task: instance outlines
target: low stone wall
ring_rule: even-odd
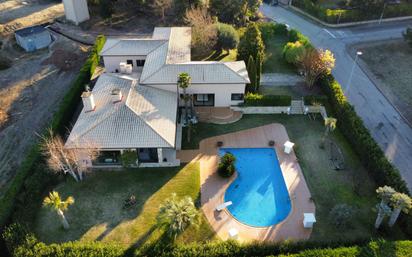
[[[234,106],[230,108],[234,111],[239,111],[244,113],[242,114],[275,114],[288,113],[288,106],[272,106],[268,107],[264,106],[252,106],[244,107]]]

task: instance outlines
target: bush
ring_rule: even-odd
[[[221,23],[217,23],[217,31],[218,37],[217,41],[218,47],[224,50],[226,50],[233,49],[237,47],[239,43],[239,37],[238,33],[234,27],[228,24]]]
[[[281,23],[265,22],[260,22],[259,24],[258,22],[258,27],[261,33],[264,43],[267,44],[269,40],[273,39],[276,35],[283,36],[287,36],[288,32],[286,25]]]
[[[221,157],[221,158],[220,162],[218,166],[218,171],[219,175],[225,178],[231,177],[234,173],[235,172],[235,168],[234,164],[236,160],[234,155],[228,152]]]
[[[333,225],[337,228],[345,228],[349,226],[352,218],[354,214],[354,209],[346,204],[338,204],[333,207],[329,214],[329,218]]]
[[[304,104],[307,105],[319,105],[325,106],[328,101],[328,97],[324,95],[308,95],[303,97],[304,99]]]
[[[263,95],[256,93],[257,94],[252,93],[248,93],[245,97],[243,105],[246,106],[289,106],[291,105],[292,97],[287,95]]]
[[[45,171],[39,144],[35,144],[29,151],[25,158],[16,172],[16,176],[13,179],[4,195],[0,200],[0,226],[3,227],[9,220],[12,213],[16,211],[15,207],[20,207],[20,209],[18,217],[28,217],[33,218],[32,212],[36,211],[27,206],[39,206],[37,199],[41,197],[45,188],[56,181],[56,177]],[[72,117],[80,100],[80,96],[85,84],[89,83],[91,75],[98,64],[99,58],[98,53],[102,48],[105,42],[104,36],[99,36],[96,40],[95,45],[91,51],[88,58],[79,73],[71,88],[61,102],[57,111],[53,116],[50,126],[53,131],[62,134],[66,132],[66,128]],[[31,209],[31,212],[26,211]]]
[[[306,47],[312,47],[311,43],[310,42],[309,38],[308,38],[298,31],[294,29],[291,29],[288,33],[288,41],[290,42],[294,42],[298,41]]]
[[[295,41],[297,42],[289,42],[284,46],[283,51],[283,56],[286,62],[290,63],[291,64],[297,64],[299,60],[299,58],[303,55],[305,50],[305,46],[299,41]]]
[[[4,56],[0,55],[0,70],[4,70],[10,68],[12,65],[12,61],[8,58]]]

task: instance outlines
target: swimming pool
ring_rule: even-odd
[[[225,193],[224,200],[233,202],[233,204],[227,208],[232,215],[239,221],[247,225],[261,227],[269,226],[277,224],[284,220],[288,215],[291,209],[291,204],[288,191],[285,183],[275,151],[271,148],[222,148],[219,152],[220,157],[227,152],[231,152],[236,158],[235,166],[237,173],[237,177],[228,188]]]

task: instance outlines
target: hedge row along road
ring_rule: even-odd
[[[261,8],[264,15],[279,22],[288,24],[290,27],[298,30],[310,39],[313,45],[319,48],[328,49],[334,53],[336,59],[336,63],[333,75],[340,84],[351,104],[354,105],[356,111],[363,121],[390,161],[392,161],[399,170],[403,178],[407,183],[410,191],[412,192],[412,154],[412,128],[407,122],[383,95],[375,86],[365,73],[356,65],[354,71],[352,81],[350,87],[348,87],[349,78],[354,62],[353,58],[347,50],[350,45],[363,42],[389,39],[402,37],[402,32],[412,22],[400,22],[381,25],[372,25],[343,29],[326,29],[305,19],[298,15],[280,6],[275,7],[264,4]]]

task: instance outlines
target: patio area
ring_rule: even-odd
[[[199,147],[199,152],[191,150],[178,152],[178,157],[183,162],[200,161],[201,199],[202,209],[211,225],[219,237],[224,240],[229,238],[229,230],[235,228],[239,234],[239,241],[243,242],[256,240],[263,241],[302,240],[309,239],[312,230],[303,228],[303,213],[308,212],[315,213],[315,206],[311,199],[311,195],[301,170],[294,152],[286,155],[283,151],[283,144],[289,139],[285,127],[281,124],[275,123],[259,127],[209,138],[201,141]],[[292,210],[286,219],[280,223],[269,227],[254,227],[246,225],[237,221],[226,209],[220,212],[216,212],[215,208],[224,201],[224,194],[227,188],[235,178],[235,176],[229,179],[224,179],[217,175],[216,169],[219,160],[218,153],[217,142],[221,140],[224,144],[223,147],[234,148],[256,148],[267,147],[270,140],[276,141],[274,148],[276,152],[290,197],[292,204]]]
[[[233,111],[231,108],[227,107],[195,107],[195,110],[200,122],[204,122],[218,124],[226,124],[233,123],[241,119],[242,117],[242,112],[237,111]]]

